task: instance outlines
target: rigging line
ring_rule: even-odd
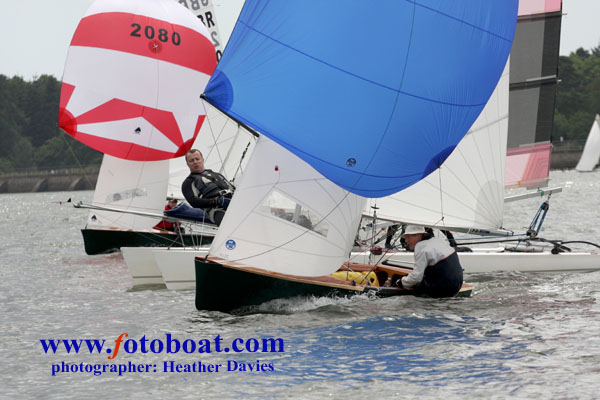
[[[224,124],[219,137],[225,130],[229,121],[234,122],[238,128],[235,140],[239,137],[240,132],[242,129],[244,130],[256,138],[260,136],[256,131],[237,119],[225,112],[215,105],[210,102],[208,98],[206,98],[204,94],[201,94],[200,98],[213,108],[222,114],[227,119]],[[234,174],[234,179],[237,174],[241,169],[241,165],[244,158],[249,147],[252,142],[250,140],[242,154],[238,167]],[[209,118],[209,128],[212,135],[212,126]],[[220,153],[217,148],[217,151],[221,160]],[[216,142],[215,140],[215,148],[216,146]]]
[[[73,150],[71,146],[64,135],[59,135],[62,136],[68,148],[83,174],[83,177],[88,184],[90,188],[93,188],[94,186],[91,181],[88,177],[84,170],[83,166],[81,165],[80,161]],[[59,129],[64,132],[65,132],[65,135],[69,135],[61,128]]]
[[[229,162],[229,161],[233,156],[235,145],[237,144],[240,137],[240,129],[237,125],[235,133],[229,140],[231,140],[231,143],[227,151],[226,157],[222,160],[221,165],[219,172],[225,175],[229,179],[232,181],[234,180],[227,174],[226,170],[226,166]],[[221,130],[219,137],[224,135],[225,130],[228,120],[226,120]],[[227,137],[224,138],[227,140]],[[235,172],[234,175],[235,177]]]
[[[556,241],[548,240],[541,238],[539,238],[535,240],[538,240],[544,242],[549,242],[554,244],[557,243],[561,245],[573,243],[579,243],[586,244],[600,248],[600,245],[592,242],[584,241],[580,241],[576,240],[572,241]]]
[[[256,130],[252,128],[233,116],[226,112],[222,110],[216,105],[211,102],[210,99],[207,98],[204,93],[200,95],[200,97],[213,107],[220,112],[225,116],[244,128],[245,129],[251,134],[256,137],[260,137],[260,135]]]
[[[211,155],[212,151],[212,149],[215,149],[219,160],[221,163],[221,168],[223,164],[223,158],[221,155],[220,150],[218,144],[218,139],[220,138],[224,131],[226,123],[223,127],[216,137],[215,136],[215,131],[212,126],[211,120],[208,116],[208,111],[206,120],[208,124],[208,129],[214,145],[210,151],[206,154],[206,158],[207,158]]]
[[[479,244],[498,243],[511,242],[520,242],[532,240],[534,239],[524,237],[524,238],[507,239],[493,240],[484,241],[476,242],[465,241],[465,239],[457,238],[455,238],[455,241],[459,244],[466,244],[470,245]]]
[[[443,204],[443,195],[442,180],[441,176],[442,172],[442,167],[441,165],[439,169],[438,167],[439,186],[440,190],[440,205],[441,217],[441,221],[445,228],[444,217],[445,219]]]
[[[244,160],[250,145],[253,142],[249,141],[246,146],[241,156],[237,167],[235,173],[234,171],[233,177],[231,180],[232,184],[234,182],[238,174],[242,169],[242,165],[243,161]],[[239,125],[237,130],[241,130],[242,129]]]

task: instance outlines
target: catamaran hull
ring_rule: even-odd
[[[156,263],[151,247],[122,247],[121,250],[123,257],[133,281],[134,286],[145,285],[153,285],[164,284],[163,277]]]
[[[208,254],[209,248],[199,249],[160,249],[156,248],[152,249],[153,261],[158,268],[165,284],[169,290],[194,290],[196,287],[196,279],[194,271],[194,261],[195,257],[203,258]]]
[[[188,234],[180,235],[168,232],[146,231],[110,228],[108,229],[81,229],[82,232],[86,254],[91,255],[110,253],[119,251],[121,247],[170,247],[201,246],[210,245],[214,236],[203,234]]]
[[[271,272],[257,268],[241,267],[236,267],[196,258],[195,263],[196,284],[195,305],[198,310],[207,310],[227,312],[244,307],[258,305],[271,300],[301,296],[351,296],[363,293],[370,293],[380,297],[387,297],[414,294],[410,291],[392,287],[367,286],[335,279],[329,276],[319,277],[301,277]],[[470,296],[474,286],[464,284],[459,296]],[[410,270],[403,270],[403,275],[407,274]]]
[[[517,271],[524,272],[584,272],[600,270],[600,253],[569,253],[551,254],[550,252],[536,253],[496,252],[481,253],[459,253],[459,258],[465,274]],[[194,257],[205,257],[208,253],[208,249],[198,249],[188,248],[168,249],[154,248],[147,251],[153,255],[152,259],[142,264],[138,269],[138,276],[160,275],[159,281],[154,283],[165,283],[169,290],[192,290],[196,288],[196,278],[194,268]],[[374,261],[380,262],[385,260],[390,264],[412,269],[414,261],[413,253],[403,252],[390,253],[380,260],[380,256],[375,256]],[[369,263],[369,252],[352,253],[351,261],[361,263]],[[131,272],[132,268],[128,259],[125,260]],[[134,275],[134,284],[138,284]]]
[[[492,253],[458,253],[461,265],[465,274],[515,271],[524,272],[583,272],[600,270],[600,253],[565,253],[553,254],[549,252],[535,253],[512,252]],[[382,258],[389,263],[405,267],[411,267],[414,263],[414,254],[407,252],[396,252]],[[364,258],[368,259],[368,254],[363,253],[363,257],[354,260],[362,263]]]

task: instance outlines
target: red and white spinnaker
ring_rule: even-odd
[[[200,96],[216,66],[215,50],[207,30],[200,20],[178,2],[171,0],[97,0],[89,8],[76,29],[69,50],[63,76],[60,104],[59,126],[74,138],[103,153],[128,160],[145,161],[163,160],[181,156],[190,149],[205,118],[205,110]]]

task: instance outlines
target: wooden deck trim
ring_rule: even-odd
[[[367,285],[353,285],[351,282],[339,279],[331,276],[305,277],[291,275],[269,271],[255,267],[251,267],[237,262],[231,262],[215,256],[211,256],[204,260],[204,257],[195,257],[200,261],[216,263],[221,265],[226,268],[243,271],[250,271],[256,274],[295,282],[325,286],[348,290],[352,290],[363,293]],[[404,268],[391,266],[373,265],[357,263],[350,263],[350,271],[363,272],[379,270],[403,275],[409,274],[412,270]],[[459,292],[471,291],[476,288],[473,286],[464,282]],[[348,266],[346,263],[337,270],[343,272],[347,271]],[[403,289],[391,287],[387,287],[384,289],[407,290],[412,289]]]

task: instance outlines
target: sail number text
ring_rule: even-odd
[[[202,1],[196,0],[191,0],[190,2],[193,10],[197,10],[201,8],[201,6],[206,7],[209,5],[209,0],[200,0]],[[179,0],[179,3],[184,5],[185,7],[189,9],[187,0]]]
[[[176,46],[180,45],[181,41],[181,36],[176,32],[172,32],[170,35],[168,30],[162,28],[160,29],[156,29],[150,25],[143,26],[134,22],[131,26],[133,29],[129,35],[135,37],[140,37],[144,36],[148,39],[152,39],[156,38],[160,41],[165,43],[170,41]]]

